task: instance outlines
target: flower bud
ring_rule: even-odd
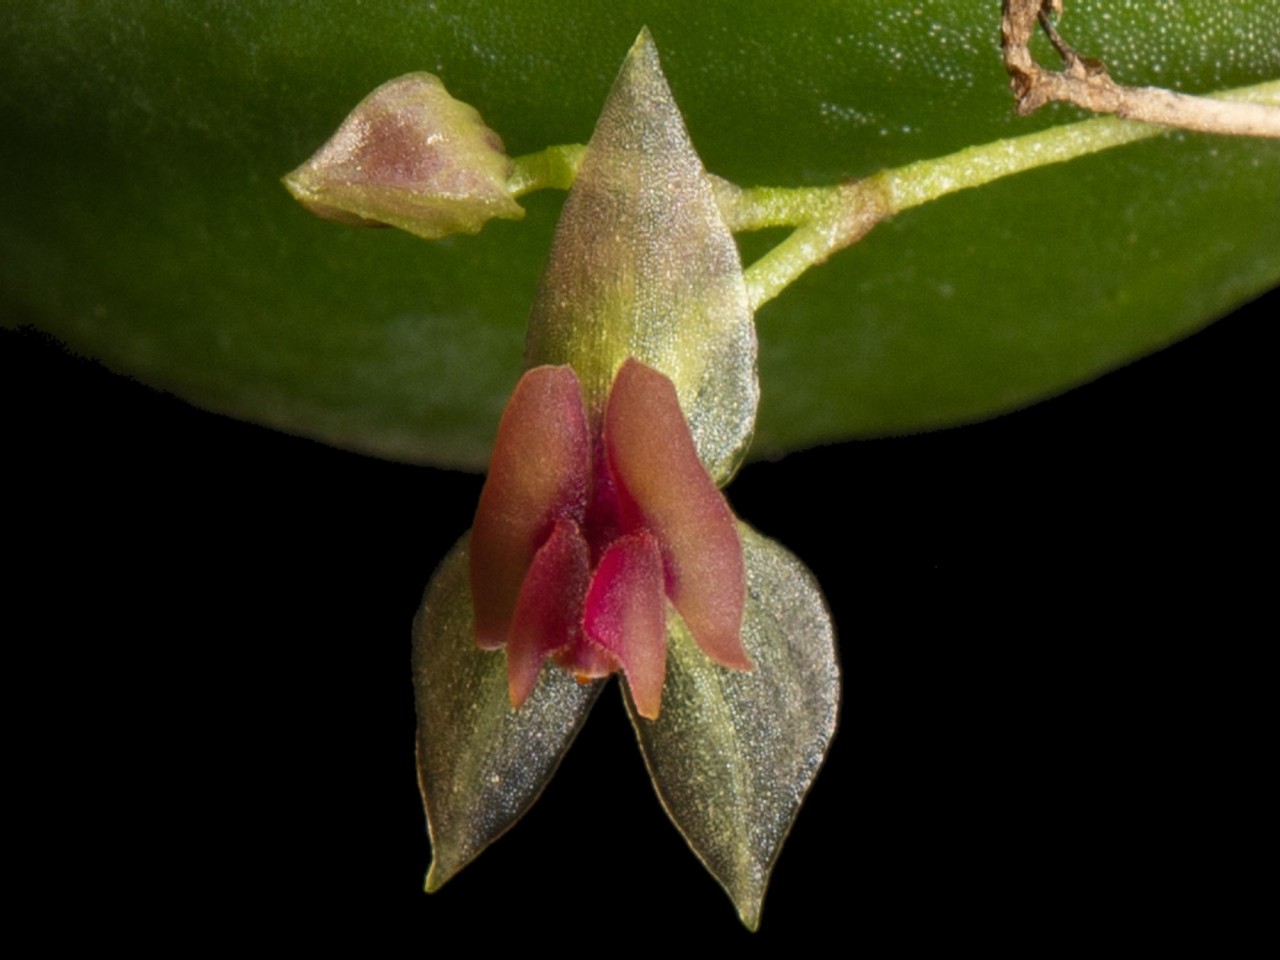
[[[498,135],[488,128],[474,108],[451,97],[438,77],[421,71],[394,79],[377,88],[354,109],[331,138],[310,159],[283,179],[292,196],[321,217],[355,225],[392,225],[430,240],[456,232],[477,233],[490,218],[520,219],[524,212],[505,189],[513,167]]]

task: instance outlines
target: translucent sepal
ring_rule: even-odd
[[[694,852],[729,893],[745,926],[756,929],[769,875],[802,802],[824,758],[836,725],[840,689],[832,623],[823,596],[808,570],[780,545],[739,523],[747,569],[747,603],[742,640],[757,669],[749,673],[717,667],[701,653],[677,615],[669,618],[667,674],[660,717],[653,721],[642,718],[628,699],[628,707],[652,778],[665,809]]]
[[[530,318],[525,357],[528,364],[571,364],[579,375],[588,412],[598,417],[620,364],[631,356],[665,374],[674,384],[701,459],[719,486],[736,470],[752,435],[758,399],[756,336],[737,248],[717,206],[711,183],[693,147],[664,76],[651,36],[643,30],[628,56],[609,95],[563,212]]]
[[[417,744],[419,777],[434,853],[425,888],[432,893],[515,823],[540,795],[584,721],[604,682],[581,684],[563,670],[544,668],[536,686],[518,711],[511,706],[505,653],[478,650],[474,641],[474,620],[468,580],[468,540],[464,537],[441,564],[429,584],[414,625],[413,673],[417,711]]]

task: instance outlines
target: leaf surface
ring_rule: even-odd
[[[59,2],[15,6],[0,17],[7,47],[0,71],[0,323],[36,325],[113,368],[209,408],[386,457],[480,469],[521,366],[524,330],[563,197],[549,192],[525,198],[526,220],[489,223],[479,235],[428,243],[395,231],[357,230],[317,220],[295,203],[278,182],[326,140],[356,103],[385,80],[420,69],[441,75],[452,94],[476,107],[514,155],[588,137],[626,49],[647,23],[695,147],[709,171],[746,186],[831,183],[1080,117],[1061,106],[1016,118],[996,45],[996,4],[937,1],[787,5],[757,0],[693,4],[646,0],[611,7],[569,1],[495,6],[475,0],[301,4],[192,0],[181,5]],[[990,416],[1064,389],[1183,336],[1280,282],[1280,144],[1177,134],[962,193],[900,216],[811,273],[759,312],[761,402],[754,451],[760,455],[845,438],[918,430]],[[1062,29],[1078,50],[1105,59],[1116,81],[1206,92],[1280,77],[1280,0],[1073,0]],[[773,234],[738,238],[747,262],[780,238]]]

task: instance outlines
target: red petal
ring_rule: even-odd
[[[660,542],[665,568],[667,593],[705,654],[720,665],[740,669],[752,669],[740,639],[745,599],[745,581],[742,548],[730,508],[700,462],[671,381],[654,369],[629,358],[619,370],[607,401],[603,435],[611,468],[624,504],[624,524],[647,528]]]
[[[535,555],[519,594],[507,645],[509,692],[513,707],[519,707],[532,691],[537,681],[543,660],[549,655],[578,641],[581,629],[581,614],[590,576],[589,550],[577,525],[571,521],[559,520],[551,536]]]
[[[666,641],[662,559],[657,542],[645,532],[621,538],[613,543],[602,556],[586,597],[583,621],[587,638],[603,647],[616,658],[625,674],[637,712],[651,719],[658,715],[665,676]]]
[[[590,443],[577,376],[570,368],[544,366],[530,370],[521,378],[502,417],[491,460],[489,474],[479,502],[470,543],[470,574],[478,646],[495,649],[507,642],[520,590],[537,550],[550,535],[557,520],[582,520],[590,483]]]

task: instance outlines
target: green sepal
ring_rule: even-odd
[[[475,646],[473,609],[469,585],[468,534],[454,547],[431,579],[413,626],[413,674],[417,712],[417,748],[419,779],[431,836],[433,859],[426,880],[426,890],[433,893],[517,821],[537,799],[575,737],[604,683],[580,684],[567,672],[546,666],[535,690],[518,711],[510,704],[505,652],[483,652]]]
[[[729,894],[745,926],[756,930],[771,870],[835,732],[841,687],[832,622],[820,589],[805,566],[783,547],[739,522],[747,576],[747,600],[742,637],[756,668],[748,673],[715,666],[700,652],[674,610],[669,616],[667,673],[660,716],[654,721],[638,716],[628,696],[627,705],[649,770],[663,806],[696,855]]]
[[[759,393],[756,371],[756,336],[737,247],[716,203],[711,181],[693,148],[661,68],[652,38],[645,29],[633,44],[605,104],[572,189],[566,200],[530,318],[526,346],[526,364],[570,364],[580,377],[588,413],[599,416],[618,368],[631,356],[661,372],[673,381],[701,460],[720,486],[729,480],[745,453],[753,432]]]

